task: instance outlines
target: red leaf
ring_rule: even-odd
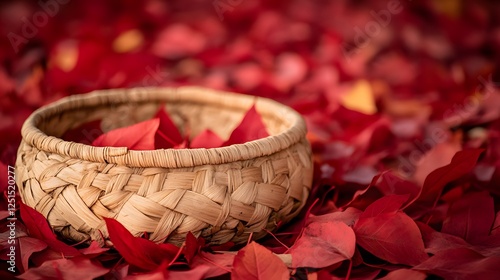
[[[105,280],[124,279],[127,277],[129,270],[130,265],[126,263],[124,263],[117,266],[115,265],[110,271],[104,278]]]
[[[213,148],[220,147],[223,145],[224,141],[216,134],[210,130],[206,129],[199,134],[193,139],[192,140],[190,144],[190,148]]]
[[[101,135],[93,141],[92,145],[102,147],[110,146],[113,147],[126,147],[132,150],[155,150],[155,135],[158,129],[160,121],[157,117],[153,119],[142,122],[126,127],[115,129]]]
[[[369,252],[378,257],[392,263],[399,264],[416,265],[426,260],[427,256],[424,250],[424,246],[421,235],[418,228],[413,220],[405,214],[401,212],[386,214],[368,218],[360,218],[354,227],[358,244]]]
[[[416,265],[424,261],[428,258],[424,250],[424,244],[419,229],[413,220],[404,213],[397,210],[405,203],[408,196],[393,195],[379,199],[367,208],[353,228],[356,234],[357,243],[366,250],[378,257],[392,263],[399,264]]]
[[[284,263],[268,249],[254,242],[252,242],[239,251],[233,262],[233,269],[231,278],[236,280],[241,279],[245,280],[256,279],[289,279],[289,273]]]
[[[108,218],[104,218],[108,231],[110,240],[112,241],[115,248],[127,262],[140,268],[148,270],[154,270],[163,263],[170,263],[177,253],[179,248],[171,244],[156,244],[146,239],[135,237],[122,225],[116,220]]]
[[[210,269],[205,273],[204,277],[207,278],[214,277],[230,272],[236,255],[224,253],[219,253],[215,254],[204,252],[200,252],[194,259],[191,265],[192,269],[196,269],[197,265],[209,265]]]
[[[226,142],[224,142],[223,146],[227,146],[235,144],[240,144],[269,136],[265,126],[260,115],[256,110],[255,105],[249,109],[239,125],[234,129],[229,138]]]
[[[356,239],[353,229],[342,222],[335,221],[319,223],[313,222],[306,227],[302,236],[295,242],[294,246],[289,249],[292,256],[292,267],[302,267],[323,268],[348,259],[351,259],[355,251]]]
[[[8,171],[6,173],[6,169],[7,171],[8,169],[8,165],[3,163],[2,160],[5,160],[2,158],[0,158],[0,170],[2,170],[2,173],[0,173],[0,193],[4,194],[3,193],[8,190]],[[1,220],[2,220],[10,215],[9,212],[10,211],[5,211],[0,216]],[[7,209],[3,209],[1,210],[5,210]],[[1,146],[1,142],[0,144]],[[1,156],[1,152],[0,154]]]
[[[409,195],[409,201],[404,205],[409,205],[413,200],[417,198],[422,188],[412,182],[403,179],[397,176],[391,172],[385,172],[380,175],[379,179],[376,184],[377,189],[383,194],[387,196],[392,194],[399,195]]]
[[[443,223],[442,232],[458,236],[473,244],[489,235],[492,226],[495,218],[494,200],[487,192],[479,192],[477,193],[469,193],[465,195],[458,201],[452,204],[448,211],[448,216]]]
[[[66,257],[69,257],[81,255],[78,250],[58,240],[55,235],[52,231],[47,222],[44,216],[32,208],[20,202],[20,209],[21,217],[25,225],[30,236],[42,240],[52,249],[61,253]]]
[[[61,280],[66,279],[68,280],[73,279],[80,279],[84,280],[87,279],[91,280],[105,274],[110,270],[96,264],[87,258],[78,257],[76,258],[68,259],[64,258],[45,262],[40,266],[35,268],[30,269],[17,278],[30,280],[59,279]]]
[[[424,280],[428,277],[423,273],[418,271],[407,269],[400,269],[389,272],[385,277],[379,279],[388,280],[398,280],[403,279],[420,280]]]
[[[47,244],[44,242],[38,239],[29,237],[23,237],[18,239],[21,257],[21,264],[24,271],[28,270],[29,259],[34,252],[38,252],[43,250],[47,248]]]
[[[67,141],[71,141],[85,144],[89,145],[99,136],[103,134],[103,132],[101,129],[101,120],[97,120],[90,122],[86,123],[76,128],[66,131],[61,138]]]
[[[370,184],[354,192],[352,199],[348,202],[343,205],[342,208],[348,207],[360,209],[365,209],[369,205],[379,198],[380,198],[380,193],[372,187],[372,184]],[[380,176],[375,176],[372,181],[374,181]]]
[[[168,276],[172,279],[206,279],[219,276],[224,274],[228,274],[231,270],[235,255],[228,253],[220,253],[214,254],[205,252],[201,252],[195,257],[190,265],[191,268],[187,274],[185,271],[181,271],[169,270]]]
[[[43,264],[44,262],[54,260],[58,260],[64,257],[61,253],[50,248],[46,248],[46,249],[39,252],[34,252],[31,257],[30,260],[35,266],[39,266]]]
[[[327,222],[331,221],[338,222],[342,222],[350,226],[354,225],[355,223],[359,218],[362,212],[362,211],[352,207],[349,207],[343,211],[338,211],[322,215],[315,216],[311,214],[307,220],[307,224],[314,222]]]
[[[191,232],[188,232],[186,239],[184,248],[183,253],[189,265],[192,261],[192,260],[199,251],[200,249],[204,244],[205,243],[203,238],[201,238],[197,239]]]
[[[461,238],[456,236],[444,233],[438,232],[436,231],[426,224],[420,222],[416,222],[421,232],[427,253],[435,254],[440,251],[457,248],[464,248],[471,246]]]
[[[162,280],[169,279],[169,275],[168,271],[163,268],[161,269],[156,269],[153,271],[148,273],[136,274],[130,275],[124,278],[124,280]]]
[[[441,192],[445,185],[452,181],[453,181],[472,171],[480,155],[484,151],[481,149],[468,149],[457,152],[452,159],[451,163],[435,170],[429,174],[425,180],[422,190],[418,200],[423,201],[428,201],[433,202]]]
[[[500,256],[485,257],[475,251],[465,248],[458,248],[438,252],[426,261],[413,268],[416,270],[420,270],[437,275],[446,279],[498,279],[498,275],[500,275]]]
[[[56,239],[46,220],[44,216],[37,211],[21,202],[20,205],[20,211],[21,217],[25,225],[30,236],[40,239]]]
[[[480,245],[471,245],[461,238],[454,235],[449,234],[436,231],[429,226],[420,222],[417,222],[417,226],[418,225],[422,234],[427,253],[435,254],[441,251],[460,248],[465,248],[473,250],[485,256],[489,256],[500,255],[500,247],[498,243],[499,238],[494,236],[490,236],[486,239],[481,241]],[[489,238],[495,239],[494,244],[489,244]]]
[[[177,145],[183,142],[183,139],[178,129],[173,122],[167,113],[164,109],[164,107],[162,107],[155,116],[156,119],[157,117],[160,121],[157,132],[155,136],[155,141],[156,149],[163,149],[172,148]]]
[[[413,179],[421,186],[424,184],[425,180],[430,173],[439,168],[449,164],[456,153],[461,150],[460,144],[455,142],[444,142],[436,145],[423,156],[420,159],[416,164],[416,169],[413,175]]]
[[[104,248],[100,246],[98,242],[94,241],[92,241],[89,247],[81,249],[80,250],[81,253],[91,258],[98,256],[105,252],[109,250],[109,248]]]
[[[408,199],[409,195],[390,195],[381,198],[376,201],[367,207],[363,213],[361,214],[360,219],[365,218],[369,218],[378,216],[384,214],[393,214],[400,210],[402,206]]]

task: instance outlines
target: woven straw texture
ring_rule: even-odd
[[[17,182],[23,202],[42,213],[56,232],[67,238],[78,241],[96,240],[102,244],[111,245],[102,216],[117,219],[135,236],[147,236],[151,241],[181,244],[188,232],[204,237],[211,245],[232,241],[236,243],[246,242],[250,234],[256,239],[297,215],[306,202],[312,182],[312,165],[310,146],[305,137],[306,131],[305,123],[299,114],[287,107],[271,100],[195,87],[147,88],[104,90],[65,98],[35,111],[26,121],[22,129],[22,139],[16,162]],[[226,139],[253,103],[262,117],[270,136],[255,141],[213,149],[166,149],[146,151],[129,150],[125,147],[98,147],[66,141],[60,138],[65,132],[87,122],[100,119],[104,131],[150,119],[163,105],[180,129],[188,128],[193,136],[208,127]],[[91,142],[93,131],[84,131]]]

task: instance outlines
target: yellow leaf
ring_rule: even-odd
[[[67,41],[62,43],[57,47],[56,52],[51,62],[55,66],[66,72],[71,72],[77,63],[79,54],[78,45],[75,41]]]
[[[118,53],[123,53],[130,52],[136,49],[143,44],[144,40],[144,38],[142,34],[139,30],[135,29],[134,29],[123,32],[113,41],[113,50]]]
[[[462,11],[462,1],[460,0],[433,0],[432,4],[435,10],[452,18],[457,18],[461,15]]]
[[[377,112],[377,107],[376,109],[373,93],[373,91],[369,82],[365,80],[360,80],[354,84],[350,91],[341,97],[341,104],[345,107],[351,110],[357,111],[366,114],[373,114]]]

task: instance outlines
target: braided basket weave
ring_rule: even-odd
[[[102,217],[116,218],[134,235],[141,236],[146,232],[149,239],[156,242],[182,243],[188,231],[203,237],[213,245],[231,241],[238,243],[246,241],[251,233],[255,239],[298,214],[308,197],[312,179],[311,149],[305,137],[306,131],[305,123],[299,114],[287,107],[271,100],[195,87],[149,88],[104,90],[65,98],[35,111],[26,121],[22,129],[22,140],[17,157],[16,168],[19,191],[24,202],[46,216],[53,229],[64,237],[78,241],[96,240],[102,244],[109,244],[106,226]],[[151,119],[163,105],[179,128],[190,126],[191,135],[196,135],[204,129],[209,128],[226,139],[254,102],[271,136],[246,143],[211,149],[164,149],[143,151],[129,150],[125,147],[95,147],[79,143],[65,141],[60,138],[66,131],[99,118],[104,131]]]

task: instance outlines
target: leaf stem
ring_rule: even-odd
[[[273,233],[266,229],[263,230],[265,231],[269,234],[280,244],[287,249],[287,252],[290,248],[287,246],[276,237]]]
[[[253,232],[251,232],[247,241],[247,246],[251,241],[253,236]]]
[[[223,270],[224,270],[230,273],[232,271],[228,269],[215,262],[214,262],[206,257],[202,255],[199,255],[203,260],[220,268]]]
[[[182,245],[179,249],[174,257],[170,262],[168,265],[169,268],[177,259],[178,259],[182,252],[184,247],[185,247],[185,243],[184,241]]]
[[[346,280],[349,280],[352,269],[352,263],[353,265],[352,259],[349,259],[349,265],[348,270],[346,276]]]

